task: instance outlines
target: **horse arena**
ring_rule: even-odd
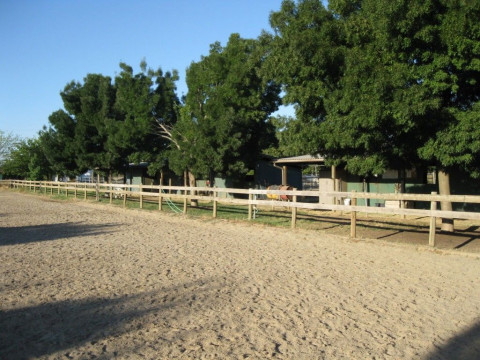
[[[446,253],[419,247],[370,241],[358,241],[314,231],[288,230],[239,222],[193,218],[165,213],[123,209],[112,206],[76,201],[57,201],[45,197],[0,190],[0,359],[266,359],[480,359],[480,256],[473,254]]]

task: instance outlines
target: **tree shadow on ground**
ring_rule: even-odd
[[[63,351],[62,357],[75,358],[82,352],[91,352],[97,357],[110,358],[125,355],[132,350],[122,337],[122,348],[107,349],[107,344],[101,345],[102,340],[117,338],[130,332],[135,332],[148,325],[156,324],[163,336],[168,338],[169,322],[193,313],[192,302],[197,309],[207,302],[211,305],[215,300],[215,294],[226,285],[213,280],[202,280],[170,287],[159,291],[139,293],[135,295],[53,302],[10,310],[0,311],[0,357],[7,359],[22,359],[42,357]],[[175,333],[178,336],[187,335]]]
[[[85,223],[77,222],[79,223],[62,223],[35,225],[31,226],[7,227],[0,227],[0,246],[14,245],[32,243],[36,242],[49,241],[65,238],[92,236],[114,232],[117,225],[113,224],[90,225]]]
[[[443,346],[438,347],[435,351],[426,356],[424,360],[456,359],[469,360],[476,360],[480,359],[480,322],[478,322],[465,331],[452,338]]]

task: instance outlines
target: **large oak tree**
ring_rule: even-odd
[[[280,102],[279,95],[279,88],[274,82],[264,80],[259,73],[266,56],[266,49],[260,41],[252,39],[243,39],[237,34],[232,34],[226,46],[222,46],[218,43],[211,45],[209,55],[203,56],[199,62],[192,63],[187,70],[186,80],[188,87],[188,91],[179,121],[172,129],[164,128],[164,134],[171,138],[173,144],[169,159],[171,167],[178,173],[188,170],[196,176],[231,175],[242,176],[253,168],[262,151],[274,140],[274,129],[269,120],[269,115],[277,109]]]

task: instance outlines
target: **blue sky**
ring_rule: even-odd
[[[207,55],[211,44],[218,40],[225,45],[231,33],[235,32],[246,38],[257,38],[263,29],[271,31],[268,20],[270,12],[280,10],[281,0],[95,0],[0,0],[0,130],[27,138],[36,136],[43,126],[48,124],[48,115],[63,107],[59,93],[70,80],[80,81],[89,73],[99,73],[113,77],[119,70],[119,63],[124,62],[134,67],[134,72],[139,71],[140,60],[145,59],[151,68],[161,67],[164,72],[174,69],[179,70],[180,80],[177,84],[179,96],[187,92],[185,81],[185,70],[191,62],[200,60],[201,55]]]

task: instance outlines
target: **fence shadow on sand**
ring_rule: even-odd
[[[11,227],[0,227],[0,246],[16,245],[21,244],[25,244],[37,242],[50,241],[67,238],[92,236],[115,232],[115,224],[107,224],[93,225],[79,222],[77,223],[58,223],[27,226]]]

